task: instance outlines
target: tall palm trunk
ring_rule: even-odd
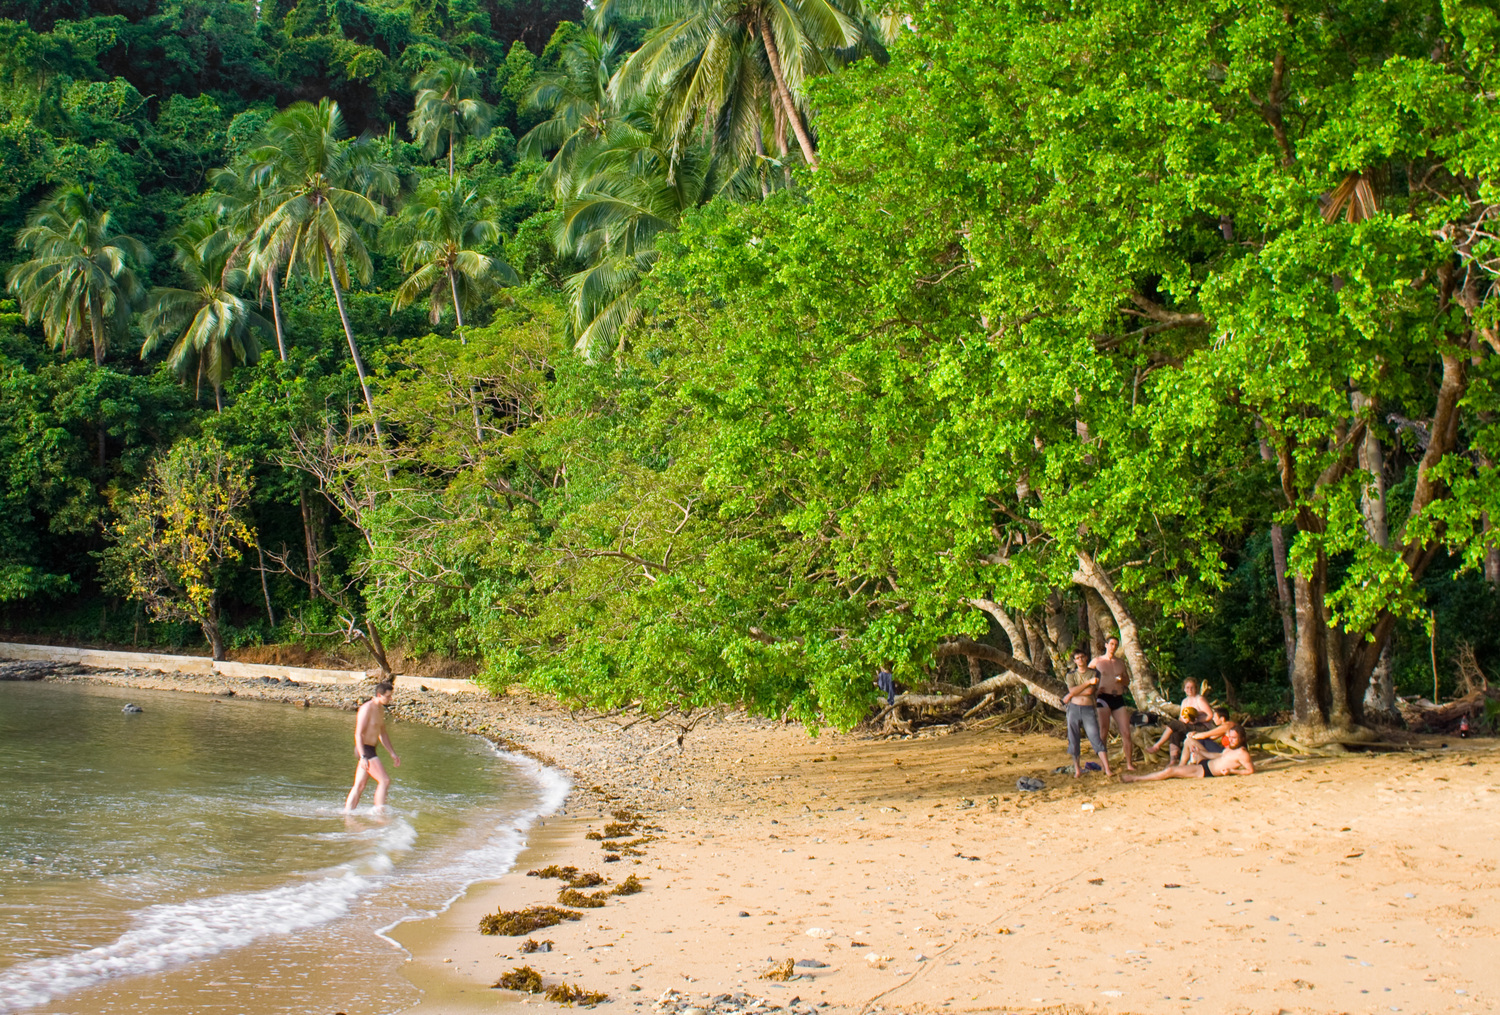
[[[279,282],[277,276],[277,272],[273,270],[269,274],[270,289],[273,314],[273,320],[277,341],[279,356],[282,362],[287,361],[287,356],[281,316],[279,308]]]
[[[455,173],[454,153],[455,145],[455,129],[450,127],[450,141],[448,151],[448,176],[451,181],[454,177]]]
[[[447,272],[454,304],[455,318],[461,344],[466,345],[466,338],[463,331],[464,324],[456,283],[456,275],[451,268]],[[483,443],[482,424],[479,403],[479,390],[477,385],[471,385],[470,391],[472,415],[476,434],[476,442]]]
[[[762,10],[760,14],[760,33],[776,88],[787,117],[792,126],[806,161],[815,172],[819,167],[819,163],[809,135],[795,106],[783,74],[779,53],[772,33],[768,15]]]
[[[88,302],[91,332],[96,369],[102,367],[104,355],[104,329],[103,312],[95,295],[89,295]],[[97,426],[97,464],[99,469],[104,469],[107,464],[107,431],[102,419]]]
[[[383,439],[383,432],[373,402],[367,380],[366,371],[358,350],[339,283],[332,252],[330,245],[325,240],[323,247],[326,265],[329,272],[329,280],[335,296],[336,304],[352,358],[361,386],[364,399],[370,414],[377,441]]]

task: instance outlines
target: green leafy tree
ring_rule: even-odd
[[[232,237],[219,229],[213,218],[205,216],[187,224],[174,238],[174,261],[189,287],[185,288],[153,288],[141,324],[147,336],[141,352],[142,358],[163,347],[169,347],[167,363],[182,378],[196,373],[199,382],[206,377],[214,391],[216,405],[222,412],[222,388],[231,370],[238,365],[256,363],[261,349],[255,332],[269,333],[272,327],[238,294],[248,279],[245,270],[231,265],[236,252]]]
[[[373,269],[360,227],[373,227],[385,214],[376,198],[394,192],[398,181],[370,138],[348,139],[338,103],[325,99],[316,104],[297,103],[271,118],[260,142],[250,151],[251,179],[269,190],[268,208],[253,238],[260,256],[287,266],[288,273],[301,266],[315,282],[326,278],[334,294],[342,326],[375,432],[382,433],[343,293],[353,277],[367,282]]]
[[[518,284],[516,274],[505,261],[484,252],[498,245],[502,232],[492,217],[494,202],[478,193],[472,185],[461,179],[425,182],[390,225],[388,233],[392,247],[398,251],[402,270],[408,273],[392,301],[393,313],[426,296],[433,324],[440,322],[446,307],[451,307],[463,341],[464,309],[473,307],[499,284]]]
[[[478,81],[473,63],[445,60],[428,67],[412,83],[417,91],[414,108],[408,121],[412,134],[430,158],[442,152],[444,134],[447,139],[448,177],[454,177],[454,153],[459,134],[482,135],[494,120],[494,108],[477,97]]]
[[[230,262],[236,268],[242,266],[245,273],[257,282],[262,298],[269,295],[279,358],[284,363],[288,357],[280,300],[281,275],[285,267],[268,248],[256,243],[259,228],[272,208],[273,189],[263,183],[257,183],[252,165],[241,163],[218,170],[210,175],[213,192],[215,212],[223,224],[222,228],[235,240]]]
[[[103,554],[103,569],[109,581],[119,592],[143,603],[156,620],[187,620],[200,626],[217,661],[224,658],[219,596],[230,565],[240,559],[243,547],[255,546],[255,535],[242,519],[252,491],[248,469],[213,438],[183,440],[153,466],[144,484],[124,501],[118,522],[109,530],[112,544]]]
[[[71,355],[90,342],[96,366],[103,364],[111,337],[122,337],[142,288],[133,269],[150,261],[148,252],[136,238],[116,231],[110,211],[97,207],[91,190],[82,186],[60,187],[29,216],[26,226],[16,235],[16,246],[33,256],[10,270],[7,282],[29,322],[39,321],[50,344]]]

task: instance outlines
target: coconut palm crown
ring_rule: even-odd
[[[59,188],[35,209],[16,238],[16,246],[34,255],[8,272],[8,285],[29,322],[39,321],[50,345],[72,355],[91,344],[96,365],[103,363],[111,338],[125,335],[130,315],[143,290],[133,268],[150,262],[149,252],[136,238],[116,231],[111,213],[97,206],[91,186],[72,185]]]
[[[439,322],[450,305],[460,330],[464,325],[464,314],[499,284],[518,284],[514,270],[503,260],[483,252],[500,241],[501,229],[490,216],[494,201],[479,194],[472,185],[462,179],[425,181],[389,228],[390,241],[407,276],[397,292],[392,307],[393,313],[426,296],[429,302],[431,322]]]
[[[164,346],[171,346],[166,363],[180,377],[196,376],[207,379],[214,389],[216,405],[222,408],[222,386],[235,365],[256,363],[261,352],[257,332],[268,335],[272,327],[239,293],[251,278],[243,268],[232,266],[238,249],[231,234],[218,228],[216,221],[206,216],[189,222],[174,238],[174,261],[186,280],[187,288],[153,288],[141,324],[147,336],[141,351],[142,359]]]
[[[474,96],[479,90],[476,72],[473,63],[445,60],[431,65],[414,79],[413,86],[417,91],[414,108],[409,118],[409,127],[413,136],[423,147],[429,158],[437,156],[442,149],[444,134],[447,139],[448,176],[454,177],[454,153],[459,133],[481,135],[488,129],[494,118],[494,108]]]

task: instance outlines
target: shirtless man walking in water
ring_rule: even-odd
[[[377,743],[384,745],[394,766],[399,767],[401,760],[391,745],[385,723],[385,707],[391,703],[394,691],[393,682],[386,680],[376,684],[374,697],[360,706],[357,717],[354,738],[357,766],[353,786],[346,800],[345,811],[350,813],[358,806],[368,779],[373,777],[377,784],[374,796],[374,805],[377,810],[384,808],[390,780],[377,754]]]
[[[1106,650],[1104,654],[1091,660],[1088,665],[1099,674],[1100,679],[1097,691],[1099,722],[1103,735],[1107,738],[1110,721],[1114,722],[1122,740],[1126,771],[1134,771],[1133,758],[1133,742],[1131,736],[1130,711],[1125,702],[1124,695],[1127,686],[1125,676],[1128,671],[1124,660],[1117,657],[1120,642],[1117,637],[1111,636],[1106,639]]]

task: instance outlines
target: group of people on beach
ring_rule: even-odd
[[[1170,762],[1166,767],[1146,775],[1135,775],[1131,711],[1125,700],[1128,670],[1125,661],[1118,656],[1119,639],[1110,635],[1103,654],[1091,658],[1082,648],[1073,653],[1073,669],[1067,693],[1063,697],[1067,726],[1068,748],[1075,778],[1083,774],[1080,756],[1082,735],[1087,737],[1105,775],[1113,775],[1106,747],[1106,737],[1111,726],[1117,729],[1122,742],[1125,772],[1120,775],[1123,782],[1148,781],[1172,778],[1208,778],[1255,773],[1241,726],[1207,700],[1207,685],[1200,689],[1192,678],[1182,681],[1183,698],[1177,717],[1158,717],[1166,729],[1148,752],[1154,754],[1168,746]]]

